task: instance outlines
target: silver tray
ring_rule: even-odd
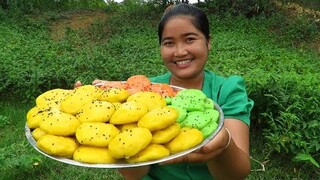
[[[68,164],[77,166],[95,168],[127,168],[144,166],[154,164],[160,163],[166,161],[179,157],[183,156],[196,150],[200,148],[206,144],[214,138],[222,128],[223,127],[224,119],[224,115],[222,110],[219,105],[215,102],[214,103],[214,109],[218,110],[219,112],[219,119],[218,126],[215,131],[200,144],[189,149],[178,153],[173,154],[163,158],[151,161],[144,162],[138,163],[126,163],[125,161],[116,163],[114,164],[95,164],[85,163],[66,158],[55,156],[49,155],[42,151],[37,147],[36,142],[31,133],[31,130],[27,125],[26,123],[25,127],[25,134],[27,138],[27,139],[34,149],[38,150],[37,151],[45,156],[57,161],[59,161]],[[177,89],[183,89],[181,88],[172,86]]]

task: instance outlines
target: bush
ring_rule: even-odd
[[[104,8],[106,5],[103,0],[80,0],[82,1],[76,0],[40,0],[42,1],[36,0],[11,0],[9,1],[8,2],[8,7],[9,9],[13,9],[21,11],[24,13],[33,13],[51,11],[73,10],[78,9],[84,9],[82,8],[89,9]]]
[[[64,39],[54,41],[50,36],[50,22],[59,21],[58,15],[51,15],[46,19],[23,16],[16,17],[12,14],[0,21],[0,60],[3,64],[0,68],[0,91],[3,99],[8,98],[9,92],[12,98],[27,101],[31,101],[42,92],[55,88],[71,88],[76,80],[80,80],[85,84],[90,84],[94,78],[113,80],[124,80],[135,74],[143,74],[147,76],[153,76],[166,72],[160,59],[157,35],[157,24],[162,12],[155,12],[151,2],[137,12],[138,3],[128,1],[129,5],[125,6],[116,5],[120,8],[113,11],[107,9],[108,15],[107,21],[94,22],[88,29],[80,30],[67,29]],[[307,162],[316,166],[319,161],[319,144],[317,137],[319,130],[319,96],[320,89],[318,68],[320,64],[319,57],[316,53],[301,49],[295,49],[290,46],[291,42],[279,40],[275,34],[269,34],[270,27],[281,19],[254,18],[248,19],[244,16],[217,16],[210,14],[212,38],[212,50],[209,55],[210,59],[207,65],[208,68],[222,75],[238,74],[244,76],[247,81],[249,96],[256,102],[252,115],[252,127],[254,131],[261,132],[265,139],[267,148],[271,152],[283,153],[299,162]],[[151,14],[147,18],[143,18],[146,14]]]
[[[275,6],[273,2],[274,1],[266,0],[237,0],[233,1],[227,0],[217,0],[213,1],[208,1],[204,3],[201,3],[198,5],[205,9],[209,12],[214,14],[218,14],[225,15],[226,13],[230,13],[232,15],[243,15],[250,18],[258,16],[271,16],[275,11]]]
[[[315,40],[320,34],[319,29],[320,31],[320,24],[315,19],[311,19],[308,17],[304,15],[299,15],[296,17],[289,17],[283,14],[279,13],[273,21],[273,22],[270,26],[270,30],[275,32],[275,33],[279,38],[284,40],[285,41],[297,43],[305,42],[309,43]]]
[[[266,139],[268,148],[270,152],[275,152],[289,154],[291,158],[293,158],[298,161],[298,156],[305,155],[309,155],[309,162],[318,167],[319,159],[317,153],[320,149],[320,145],[317,134],[320,132],[320,125],[319,121],[320,113],[319,109],[320,107],[320,84],[319,82],[320,74],[316,73],[300,75],[292,72],[285,73],[280,75],[273,72],[273,73],[261,75],[255,74],[254,79],[249,79],[254,89],[252,93],[250,93],[250,97],[255,100],[255,108],[253,112],[253,117],[258,121],[254,123],[253,127],[262,126],[262,134]],[[264,81],[261,81],[263,76]]]
[[[320,67],[320,60],[317,53],[306,50],[292,48],[287,45],[287,41],[280,42],[274,34],[268,33],[269,25],[273,23],[272,20],[261,18],[248,20],[243,17],[229,17],[222,19],[218,17],[211,16],[212,28],[212,50],[208,64],[208,67],[224,75],[239,74],[245,77],[250,98],[256,102],[252,114],[252,130],[263,135],[270,154],[275,152],[289,155],[292,159],[306,161],[310,164],[318,165],[312,159],[319,162],[319,157],[318,152],[320,147],[316,135],[319,131],[319,110],[320,103],[319,98],[320,89],[319,72],[317,67]],[[310,160],[301,160],[302,153],[304,158]]]

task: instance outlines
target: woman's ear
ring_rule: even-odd
[[[208,50],[211,50],[211,40],[209,38],[207,41],[207,46]]]

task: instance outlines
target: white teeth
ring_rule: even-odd
[[[192,61],[190,60],[183,60],[185,61],[180,61],[176,62],[177,65],[181,65],[186,64]]]

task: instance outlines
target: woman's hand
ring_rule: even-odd
[[[198,150],[181,157],[177,158],[161,163],[162,164],[180,163],[185,162],[197,163],[202,162],[206,162],[223,152],[228,143],[230,136],[230,135],[225,128],[222,128],[220,132],[210,141],[208,143]]]
[[[92,85],[94,85],[106,82],[108,81],[97,79],[95,79],[92,83]],[[75,88],[79,87],[83,85],[81,81],[76,81],[75,85],[74,83],[74,88]]]
[[[210,172],[215,178],[220,179],[245,179],[250,172],[249,142],[249,128],[246,124],[239,120],[235,119],[225,119],[224,126],[220,132],[209,142],[197,151],[188,154],[182,157],[167,161],[162,164],[176,163],[187,162],[202,162],[207,163],[208,168]],[[229,134],[225,127],[229,130],[231,137],[229,143]]]
[[[100,84],[101,83],[105,83],[109,81],[104,80],[96,79],[91,83],[94,85]]]
[[[74,89],[75,88],[82,86],[82,85],[81,81],[77,81],[74,85]]]

